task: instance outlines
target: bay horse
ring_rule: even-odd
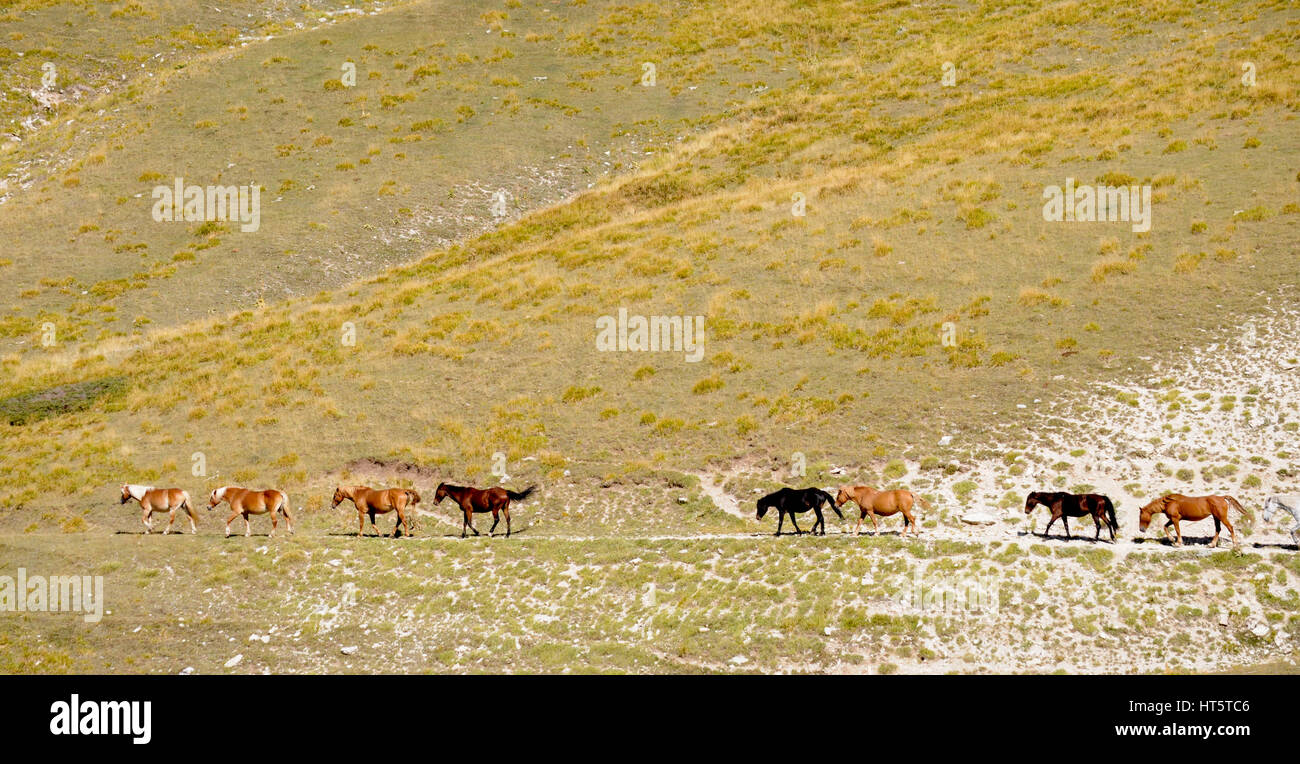
[[[793,489],[786,486],[757,500],[757,519],[762,519],[770,507],[778,511],[778,527],[775,535],[780,536],[785,514],[789,514],[797,536],[803,533],[797,526],[795,515],[813,509],[817,519],[811,531],[812,535],[818,535],[818,528],[821,527],[820,535],[825,535],[825,522],[821,507],[824,501],[843,520],[843,515],[830,494],[820,488]]]
[[[1144,505],[1140,511],[1139,529],[1145,533],[1153,516],[1162,513],[1168,518],[1164,530],[1165,536],[1169,539],[1169,527],[1173,527],[1177,536],[1176,546],[1183,546],[1183,541],[1180,528],[1180,520],[1199,521],[1211,516],[1214,520],[1216,531],[1209,547],[1217,547],[1222,525],[1226,526],[1230,532],[1234,547],[1238,544],[1235,530],[1228,518],[1229,505],[1250,518],[1250,513],[1234,497],[1223,495],[1214,495],[1198,497],[1190,497],[1179,494],[1169,494]]]
[[[1289,513],[1295,522],[1289,530],[1293,542],[1300,546],[1300,537],[1296,531],[1300,531],[1300,494],[1290,495],[1273,495],[1266,500],[1262,515],[1263,522],[1270,522],[1274,513],[1279,508]]]
[[[371,526],[379,536],[375,521],[376,514],[384,514],[394,510],[397,516],[392,537],[397,537],[399,527],[403,529],[403,535],[410,536],[412,523],[408,521],[406,511],[420,502],[420,495],[413,490],[403,489],[373,489],[367,486],[337,486],[333,498],[332,508],[336,508],[343,500],[351,500],[358,512],[358,538],[362,535],[366,516],[369,516]]]
[[[1113,504],[1109,497],[1099,494],[1074,494],[1066,492],[1035,492],[1029,494],[1026,501],[1025,514],[1030,514],[1036,506],[1041,505],[1048,508],[1053,513],[1042,535],[1046,538],[1053,523],[1059,519],[1063,522],[1067,539],[1072,538],[1068,526],[1068,518],[1092,516],[1096,529],[1095,540],[1099,540],[1100,531],[1104,523],[1109,530],[1111,541],[1115,540],[1118,525]]]
[[[904,527],[900,536],[905,536],[910,526],[914,536],[919,535],[917,523],[912,511],[914,502],[918,502],[928,511],[932,506],[923,498],[907,490],[899,490],[879,491],[870,486],[840,486],[835,499],[835,506],[842,506],[849,501],[855,502],[860,510],[860,516],[855,528],[855,535],[859,535],[863,520],[870,515],[873,523],[873,535],[878,534],[877,516],[888,517],[901,512],[904,518]]]
[[[272,525],[270,537],[274,537],[277,524],[276,511],[284,516],[290,535],[294,532],[292,515],[289,509],[288,497],[284,492],[274,489],[258,491],[232,486],[225,486],[213,490],[210,495],[209,510],[217,507],[224,501],[228,502],[232,511],[225,524],[225,537],[230,537],[230,523],[237,517],[242,515],[245,525],[245,537],[251,536],[249,514],[270,514]]]
[[[461,538],[465,538],[467,526],[476,536],[481,535],[472,525],[472,517],[473,513],[491,512],[495,521],[488,532],[491,537],[502,512],[507,522],[507,538],[511,535],[510,502],[525,500],[536,491],[537,486],[531,486],[519,492],[513,492],[498,486],[487,489],[482,489],[452,485],[447,483],[440,483],[436,490],[434,500],[435,504],[440,504],[443,499],[449,497],[459,505],[463,516],[462,533]]]
[[[192,534],[196,534],[197,514],[194,509],[189,495],[186,491],[174,488],[157,489],[151,486],[124,484],[121,488],[121,504],[125,504],[128,500],[138,501],[142,509],[142,519],[146,535],[152,531],[152,514],[157,511],[168,511],[169,521],[163,534],[168,535],[174,522],[176,509],[183,509],[188,516]]]

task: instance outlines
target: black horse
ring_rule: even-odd
[[[820,525],[820,535],[825,535],[825,523],[821,507],[823,500],[843,520],[843,515],[836,505],[833,496],[818,488],[794,489],[786,487],[760,498],[757,503],[757,518],[761,520],[769,508],[775,508],[778,512],[778,527],[775,535],[780,536],[785,515],[789,513],[797,535],[802,533],[795,520],[795,515],[812,509],[818,518],[811,532],[816,536]]]
[[[1113,502],[1106,496],[1098,494],[1074,494],[1063,492],[1032,492],[1027,497],[1025,511],[1028,515],[1038,504],[1047,507],[1053,514],[1043,534],[1045,538],[1056,519],[1061,519],[1064,525],[1067,539],[1071,538],[1068,526],[1068,518],[1092,516],[1096,525],[1095,541],[1099,539],[1100,531],[1103,524],[1107,526],[1113,542],[1118,528]]]

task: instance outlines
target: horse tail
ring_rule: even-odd
[[[1107,496],[1103,496],[1104,508],[1112,528],[1118,532],[1119,528],[1112,500]]]
[[[1229,495],[1225,495],[1224,498],[1234,507],[1248,518],[1252,520],[1254,519],[1252,513],[1241,505],[1235,498]]]
[[[844,518],[843,514],[838,506],[836,506],[834,498],[827,492],[820,489],[816,489],[818,496],[826,501],[829,506],[841,520]]]
[[[414,490],[406,490],[405,492],[407,495],[409,503],[412,506],[419,503],[421,499],[420,495]]]
[[[923,497],[917,494],[912,493],[912,495],[916,500],[924,509],[928,511],[932,509],[931,504]]]
[[[537,487],[534,485],[527,488],[520,492],[514,492],[506,489],[506,494],[509,499],[513,501],[521,501],[526,499],[536,491]]]

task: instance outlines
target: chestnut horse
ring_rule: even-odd
[[[1153,515],[1163,513],[1167,519],[1164,529],[1165,536],[1169,539],[1169,529],[1172,525],[1178,538],[1174,544],[1180,547],[1183,543],[1180,527],[1180,520],[1197,521],[1210,517],[1214,519],[1216,531],[1209,547],[1217,547],[1222,525],[1226,526],[1230,532],[1234,547],[1238,544],[1235,529],[1228,519],[1229,505],[1250,518],[1252,516],[1234,497],[1223,495],[1214,495],[1199,497],[1190,497],[1179,494],[1169,494],[1149,503],[1140,510],[1139,529],[1145,533]]]
[[[174,488],[166,489],[158,489],[148,486],[125,484],[121,486],[121,504],[125,504],[128,500],[137,500],[142,508],[142,519],[146,534],[152,533],[152,514],[156,511],[167,511],[169,515],[169,522],[163,533],[168,535],[174,522],[176,509],[184,509],[190,522],[192,534],[196,534],[197,515],[191,502],[189,494],[183,490]]]
[[[818,488],[795,489],[784,487],[757,500],[757,519],[762,519],[770,507],[778,510],[778,527],[775,535],[780,536],[785,514],[789,514],[797,536],[803,533],[798,527],[795,517],[796,513],[812,510],[817,518],[810,533],[817,536],[819,526],[821,535],[825,535],[825,522],[821,507],[823,500],[843,520],[843,515],[830,494]]]
[[[270,537],[273,537],[277,526],[276,512],[283,514],[290,534],[294,532],[292,515],[289,509],[288,496],[283,492],[275,489],[256,491],[240,487],[224,486],[213,490],[210,497],[209,509],[215,508],[225,501],[230,505],[231,513],[226,522],[225,536],[230,537],[230,523],[241,514],[245,523],[245,536],[251,536],[250,514],[270,514],[272,525]]]
[[[472,526],[472,514],[491,511],[494,521],[488,533],[491,536],[500,519],[499,513],[503,513],[507,522],[507,538],[511,533],[511,523],[509,507],[511,501],[522,501],[535,492],[537,486],[531,486],[520,492],[513,492],[498,486],[487,489],[457,486],[441,482],[436,490],[434,501],[437,505],[445,498],[449,497],[459,505],[463,514],[462,539],[466,534],[466,526],[477,536],[481,534]]]
[[[1030,514],[1036,506],[1041,505],[1049,509],[1052,515],[1043,533],[1046,538],[1053,523],[1059,519],[1063,522],[1067,539],[1071,538],[1068,526],[1068,518],[1092,516],[1096,529],[1095,540],[1099,540],[1100,531],[1104,523],[1107,527],[1112,541],[1114,541],[1118,526],[1113,503],[1107,496],[1098,494],[1075,494],[1064,492],[1031,492],[1026,499],[1025,514]]]
[[[397,516],[392,537],[397,537],[399,527],[403,529],[403,535],[410,536],[412,523],[408,521],[406,512],[421,500],[419,494],[413,490],[401,489],[376,490],[366,486],[338,486],[333,497],[332,508],[336,508],[343,500],[352,500],[359,516],[358,538],[363,534],[365,516],[369,516],[371,526],[379,536],[375,521],[376,515],[396,511]]]
[[[877,516],[887,517],[902,512],[904,519],[904,527],[900,536],[904,536],[910,526],[914,536],[919,535],[918,525],[912,511],[914,502],[918,502],[927,510],[931,509],[930,504],[923,498],[907,490],[879,491],[870,486],[840,486],[835,501],[836,506],[842,506],[851,500],[859,506],[860,516],[855,528],[855,535],[860,535],[860,528],[864,519],[870,515],[873,525],[873,535],[878,534]]]

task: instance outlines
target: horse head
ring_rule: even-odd
[[[1041,492],[1031,492],[1027,497],[1025,507],[1025,514],[1030,514],[1041,502],[1045,507],[1048,503],[1043,500]]]
[[[130,492],[129,486],[124,483],[121,487],[122,493],[120,503],[124,504],[132,498]]]
[[[1161,497],[1141,507],[1139,521],[1139,531],[1144,532],[1147,530],[1153,515],[1163,513],[1167,497]]]
[[[1262,518],[1263,522],[1270,522],[1273,515],[1279,504],[1278,500],[1275,496],[1271,496],[1266,500],[1262,514]]]
[[[851,496],[847,486],[839,486],[835,499],[835,506],[842,506],[851,499]]]
[[[767,511],[772,505],[774,503],[771,496],[764,496],[757,501],[757,519],[762,519]]]
[[[219,488],[214,489],[211,493],[208,507],[210,510],[218,506],[224,499],[226,491],[228,487],[223,486]]]
[[[448,496],[448,484],[444,483],[440,483],[436,490],[434,498],[434,503],[439,504],[442,500]]]
[[[332,500],[332,509],[337,507],[342,501],[350,497],[351,490],[345,493],[343,487],[337,487]]]

